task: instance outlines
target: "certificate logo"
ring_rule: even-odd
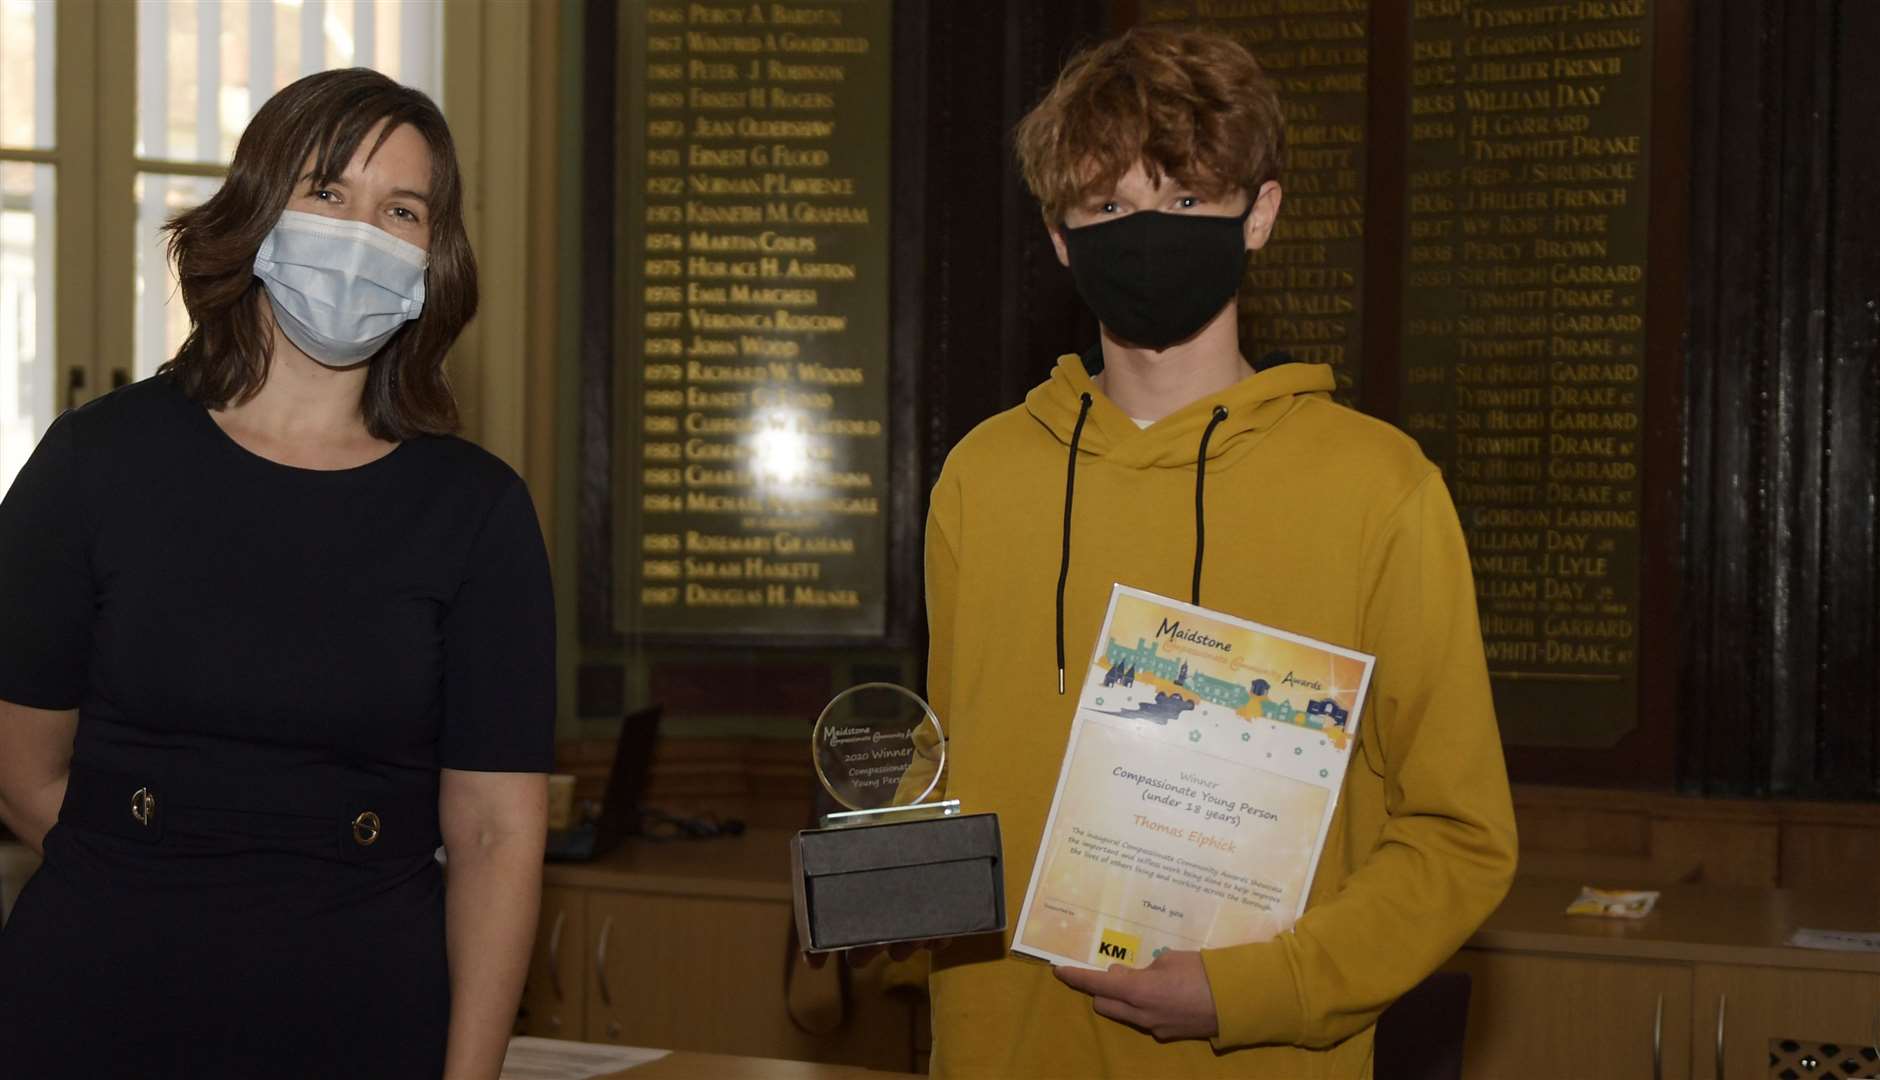
[[[1141,937],[1120,931],[1106,928],[1102,932],[1097,951],[1099,958],[1114,962],[1134,966],[1139,956],[1141,948]]]

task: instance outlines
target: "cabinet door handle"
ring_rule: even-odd
[[[68,371],[66,389],[66,409],[76,408],[79,403],[78,399],[86,384],[86,372],[84,368],[77,366],[73,366]]]
[[[551,988],[557,1001],[563,1001],[564,997],[559,970],[559,947],[567,910],[563,909],[557,912],[549,938],[547,964],[550,978]]]
[[[596,972],[598,989],[603,1004],[609,1007],[613,1005],[606,975],[606,962],[613,918],[610,916],[605,919],[599,935],[596,956]]]
[[[1725,1080],[1725,1023],[1727,1007],[1727,994],[1719,994],[1715,1046],[1715,1080]]]
[[[1653,1080],[1662,1080],[1663,1018],[1663,996],[1661,992],[1657,997],[1653,1030],[1652,1053],[1652,1072]]]

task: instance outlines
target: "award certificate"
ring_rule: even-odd
[[[1084,967],[1145,966],[1164,949],[1201,949],[1265,940],[1290,927],[1302,912],[1345,774],[1375,659],[1371,656],[1117,584],[1079,699],[1053,803],[1014,937],[1014,950],[1055,963]]]

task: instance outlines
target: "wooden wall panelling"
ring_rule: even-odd
[[[1404,251],[1408,236],[1404,152],[1409,143],[1409,111],[1404,104],[1406,93],[1370,93],[1364,228],[1365,250],[1362,344],[1365,351],[1359,405],[1367,413],[1395,423],[1400,413]],[[1371,3],[1368,88],[1411,86],[1410,4]]]
[[[1873,5],[1824,0],[1729,0],[1694,6],[1693,215],[1686,419],[1685,610],[1682,663],[1680,787],[1694,793],[1848,798],[1880,795],[1874,663],[1876,434],[1880,429],[1875,353],[1880,225],[1868,185],[1877,158],[1871,139],[1853,133],[1880,108],[1880,82],[1856,74],[1880,27]]]
[[[618,285],[616,261],[617,125],[633,119],[618,117],[618,5],[608,0],[588,0],[585,6],[585,49],[583,59],[583,179],[580,209],[587,239],[580,252],[580,429],[575,477],[578,593],[577,625],[583,645],[609,644],[620,638],[614,624],[614,327]]]
[[[1677,880],[1692,865],[1700,869],[1698,880],[1712,884],[1814,889],[1849,889],[1880,896],[1880,804],[1689,797],[1654,793],[1517,785],[1514,797],[1525,874],[1633,867],[1656,881]]]
[[[1781,104],[1775,142],[1765,160],[1775,164],[1778,232],[1775,246],[1764,255],[1777,277],[1766,296],[1773,349],[1764,356],[1774,361],[1763,383],[1772,420],[1764,432],[1771,529],[1760,557],[1775,607],[1775,632],[1785,637],[1766,672],[1773,716],[1763,779],[1772,793],[1800,794],[1792,778],[1813,774],[1814,741],[1822,719],[1818,667],[1821,621],[1806,614],[1820,611],[1824,583],[1821,574],[1824,374],[1821,312],[1829,246],[1827,209],[1832,111],[1823,99],[1831,72],[1833,22],[1822,18],[1824,4],[1792,1],[1769,7],[1770,81]]]
[[[1749,44],[1761,25],[1730,33],[1733,17],[1717,4],[1694,15],[1693,124],[1691,331],[1687,348],[1686,443],[1686,619],[1681,652],[1682,706],[1691,717],[1680,738],[1680,772],[1685,788],[1701,792],[1715,778],[1728,787],[1748,787],[1756,746],[1767,738],[1753,729],[1760,716],[1741,704],[1764,699],[1754,666],[1741,660],[1768,652],[1750,583],[1754,537],[1744,535],[1742,526],[1753,520],[1762,493],[1743,481],[1757,472],[1749,426],[1761,417],[1746,368],[1720,362],[1722,342],[1757,340],[1760,315],[1755,305],[1727,303],[1712,265],[1753,262],[1774,231],[1769,220],[1774,205],[1760,149],[1770,143],[1774,120],[1763,90],[1766,74]],[[1725,159],[1730,120],[1752,130],[1745,140],[1758,148],[1735,178],[1715,167]]]
[[[1642,479],[1640,497],[1639,671],[1636,727],[1611,747],[1595,749],[1510,746],[1507,753],[1511,777],[1528,782],[1670,790],[1676,785],[1684,717],[1679,633],[1689,607],[1681,572],[1685,476],[1689,466],[1684,351],[1691,312],[1687,279],[1703,270],[1691,241],[1692,101],[1702,101],[1702,83],[1693,88],[1692,19],[1705,0],[1650,0],[1653,52],[1650,109],[1648,269]]]
[[[1577,883],[1583,886],[1624,889],[1653,888],[1668,885],[1694,883],[1702,878],[1702,864],[1697,858],[1661,859],[1653,854],[1646,856],[1536,850],[1523,850],[1517,875]]]
[[[1578,811],[1547,807],[1534,807],[1517,811],[1522,847],[1540,850],[1646,855],[1650,852],[1650,820],[1636,812],[1614,811]]]
[[[1684,351],[1690,320],[1689,277],[1699,269],[1692,260],[1691,230],[1693,10],[1707,0],[1654,0],[1654,78],[1652,112],[1649,246],[1652,281],[1647,290],[1647,347],[1652,363],[1645,387],[1644,477],[1641,493],[1641,606],[1639,728],[1613,751],[1622,763],[1602,781],[1664,790],[1676,784],[1679,736],[1684,722],[1679,671],[1679,630],[1689,608],[1682,587],[1687,414]]]
[[[805,744],[796,741],[690,737],[660,739],[655,749],[642,805],[680,815],[714,815],[721,819],[737,819],[752,827],[799,829],[808,823],[817,786]],[[576,799],[602,800],[614,757],[614,739],[578,739],[561,741],[557,750],[557,770],[576,775]]]
[[[651,699],[661,704],[666,716],[725,714],[764,715],[800,718],[805,742],[815,719],[839,687],[830,664],[796,660],[770,662],[744,651],[714,650],[708,653],[688,652],[684,659],[654,661],[648,676]]]
[[[1880,105],[1880,89],[1868,70],[1880,32],[1880,4],[1843,0],[1828,6],[1830,58],[1827,64],[1829,103],[1837,135],[1829,144],[1829,235],[1835,239],[1828,266],[1825,295],[1824,466],[1821,574],[1829,586],[1820,639],[1819,667],[1825,723],[1816,731],[1816,780],[1820,793],[1880,793],[1880,666],[1874,659],[1880,647],[1880,534],[1876,528],[1876,509],[1880,502],[1880,288],[1880,200],[1874,198],[1873,179],[1880,176],[1880,141],[1866,134]]]
[[[1589,793],[1568,789],[1516,786],[1514,799],[1521,850],[1602,853],[1620,855],[1648,855],[1650,850],[1649,820],[1642,800],[1636,797],[1613,797],[1613,793]]]
[[[940,104],[932,92],[927,31],[931,16],[930,0],[896,0],[893,31],[892,181],[889,320],[889,349],[898,362],[890,364],[889,490],[884,498],[890,515],[889,539],[890,591],[886,621],[898,643],[925,651],[924,562],[925,514],[931,483],[927,475],[928,440],[921,377],[930,363],[925,317],[933,303],[928,291],[929,239],[924,226],[935,194],[921,179],[946,152],[929,123]]]
[[[924,170],[914,182],[927,185],[924,244],[925,350],[919,383],[924,416],[922,504],[950,448],[981,421],[1022,401],[1024,393],[1047,376],[1055,356],[1096,342],[1096,325],[1077,299],[1067,271],[1056,263],[1035,203],[1022,187],[1012,153],[1011,131],[1077,46],[1102,35],[1106,5],[1095,2],[1048,4],[1006,2],[998,4],[925,3],[926,91],[932,108],[921,118],[930,146]]]
[[[1854,890],[1867,895],[1880,895],[1880,828],[1792,822],[1783,826],[1780,856],[1780,881],[1786,887],[1824,891]]]
[[[647,804],[681,814],[714,814],[722,818],[734,817],[753,827],[798,828],[806,826],[817,782],[809,763],[806,742],[727,739],[672,739],[662,743],[646,797]]]
[[[567,164],[561,153],[560,117],[566,104],[561,98],[562,42],[562,3],[530,5],[530,90],[527,241],[528,248],[527,349],[515,362],[524,370],[526,406],[522,452],[524,470],[550,554],[556,551],[558,477],[557,428],[560,310],[558,304],[563,282],[558,223],[566,215],[560,201],[560,174]]]
[[[1698,866],[1702,882],[1716,884],[1771,887],[1779,884],[1779,855],[1782,844],[1781,828],[1775,822],[1742,822],[1688,817],[1684,818],[1655,818],[1650,822],[1651,850],[1654,860],[1666,863],[1690,863]]]
[[[999,302],[1003,407],[1017,404],[1032,386],[1048,377],[1058,355],[1082,351],[1098,342],[1099,327],[1078,297],[1068,269],[1059,264],[1037,202],[1024,187],[1012,149],[1015,125],[1052,86],[1058,72],[1073,52],[1101,37],[1104,29],[1100,4],[1006,3],[1005,8],[1005,50],[1001,112],[996,127],[1001,158],[997,172],[1001,197],[1001,274],[1005,285]]]

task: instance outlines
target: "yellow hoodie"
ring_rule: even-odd
[[[980,425],[951,452],[933,494],[926,539],[931,645],[928,693],[950,732],[946,790],[970,811],[1001,815],[1008,922],[1015,925],[1050,806],[1076,698],[1114,581],[1188,600],[1196,565],[1197,456],[1207,434],[1200,604],[1377,655],[1376,672],[1354,755],[1303,918],[1279,938],[1202,953],[1220,1024],[1216,1039],[1166,1042],[1094,1014],[1090,999],[1057,982],[1046,964],[1007,954],[1011,936],[958,940],[933,958],[933,1074],[943,1077],[1362,1077],[1370,1075],[1372,1026],[1380,1010],[1448,958],[1502,899],[1515,866],[1516,837],[1463,536],[1440,474],[1397,429],[1332,403],[1330,369],[1293,363],[1269,369],[1141,429],[1093,385],[1080,358],[1068,355],[1023,404]],[[1070,694],[1059,694],[1057,592],[1067,517],[1069,549],[1061,634]],[[1077,445],[1073,504],[1066,509],[1066,472],[1085,394],[1091,401]]]

